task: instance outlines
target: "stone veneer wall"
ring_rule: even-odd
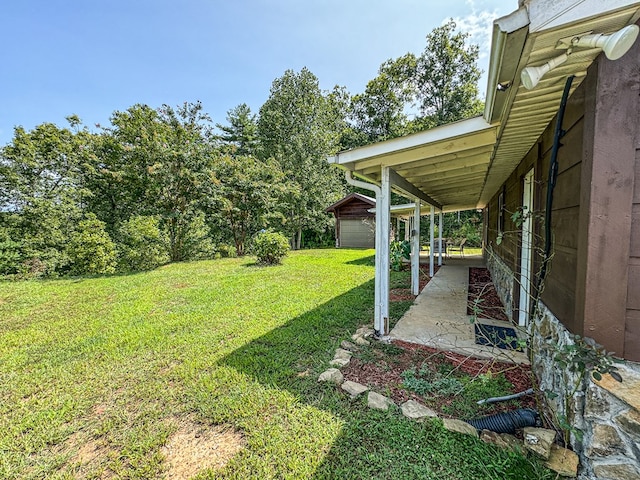
[[[620,384],[607,375],[600,383],[587,378],[569,401],[569,413],[565,408],[564,398],[571,394],[579,376],[558,368],[554,358],[560,348],[573,343],[572,336],[544,305],[539,304],[539,313],[530,328],[533,357],[532,367],[538,379],[540,390],[554,392],[558,397],[549,400],[549,405],[557,414],[566,416],[572,425],[583,432],[582,440],[571,434],[571,443],[574,450],[579,454],[581,462],[580,479],[640,480],[640,365],[628,361],[619,368],[624,381]]]
[[[579,478],[586,480],[640,480],[640,364],[628,362],[619,366],[623,382],[619,383],[607,375],[600,383],[588,378],[569,399],[567,413],[564,398],[570,396],[579,376],[559,369],[554,359],[559,348],[573,344],[572,335],[544,304],[540,303],[537,317],[529,327],[533,371],[536,375],[541,390],[553,392],[557,397],[546,396],[549,406],[558,416],[565,416],[574,428],[584,432],[581,439],[571,433],[571,448],[580,456],[581,465]],[[485,259],[492,276],[494,284],[508,314],[513,312],[514,289],[516,285],[514,274],[509,268],[489,247],[486,251]]]
[[[490,271],[493,282],[497,292],[505,308],[505,312],[510,319],[513,319],[514,303],[514,289],[516,284],[514,275],[510,268],[505,264],[499,256],[495,254],[489,245],[485,249],[485,259],[487,267]]]

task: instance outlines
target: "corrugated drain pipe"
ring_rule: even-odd
[[[531,427],[539,425],[540,421],[538,413],[532,409],[525,408],[511,411],[503,412],[476,419],[465,421],[479,430],[488,430],[500,433],[506,433],[513,434],[518,429],[526,427]]]

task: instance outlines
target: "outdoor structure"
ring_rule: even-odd
[[[640,43],[637,39],[640,2],[625,0],[521,0],[519,10],[495,21],[484,116],[444,125],[430,130],[344,152],[328,159],[346,170],[347,182],[376,192],[376,228],[388,230],[391,189],[415,201],[416,223],[421,205],[429,205],[433,221],[435,213],[480,208],[485,212],[484,256],[512,320],[530,332],[530,353],[541,388],[559,395],[551,404],[559,416],[564,416],[585,435],[571,437],[573,448],[580,454],[584,478],[640,478],[640,364],[640,307]],[[622,385],[607,376],[600,382],[589,379],[572,395],[577,377],[557,368],[553,357],[572,346],[575,334],[590,338],[629,361],[622,370]],[[388,242],[376,242],[376,296],[374,327],[380,336],[388,335]]]
[[[351,193],[327,208],[326,211],[334,214],[336,222],[335,233],[336,231],[336,247],[353,248],[373,248],[375,244],[375,213],[369,212],[376,206],[376,199],[356,193]]]

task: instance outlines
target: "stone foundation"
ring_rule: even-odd
[[[598,383],[590,378],[584,379],[574,391],[574,387],[579,381],[579,374],[560,369],[554,359],[559,350],[574,343],[570,333],[544,304],[540,303],[537,317],[529,328],[532,357],[532,368],[539,382],[540,390],[551,393],[546,395],[549,408],[556,419],[565,417],[574,430],[570,435],[570,446],[579,455],[581,464],[579,478],[583,480],[600,479],[605,480],[640,480],[640,364],[632,362],[620,363],[619,370],[624,382],[619,383],[607,374]],[[503,302],[508,315],[514,311],[514,290],[517,284],[513,272],[491,249],[487,248],[485,258],[498,294]]]
[[[513,320],[514,304],[514,289],[516,284],[514,275],[510,268],[504,263],[498,255],[494,253],[490,246],[485,248],[485,262],[490,273],[497,292],[505,308],[505,312],[509,318]]]
[[[573,450],[579,454],[581,466],[579,479],[623,480],[640,479],[640,365],[630,362],[620,365],[619,372],[624,380],[620,384],[607,375],[599,382],[586,378],[574,393],[574,387],[579,380],[579,375],[559,369],[554,359],[559,347],[574,344],[571,335],[544,305],[540,304],[539,314],[530,329],[533,355],[532,367],[539,381],[539,387],[543,391],[557,395],[554,399],[547,395],[548,404],[557,416],[565,416],[573,427],[582,432],[582,437],[572,432],[570,440]]]

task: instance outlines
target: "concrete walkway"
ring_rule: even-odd
[[[469,267],[484,267],[483,257],[479,256],[468,256],[464,258],[448,258],[417,298],[415,302],[390,332],[390,338],[425,345],[474,357],[517,363],[529,363],[525,353],[475,344],[475,331],[471,316],[467,315],[467,300]],[[501,326],[513,326],[502,321],[481,319],[479,323]]]

